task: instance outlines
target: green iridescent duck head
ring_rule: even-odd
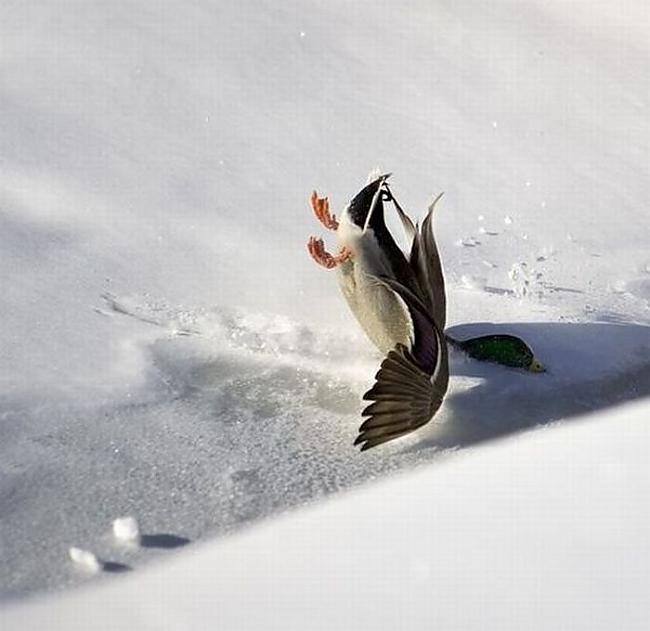
[[[456,346],[473,358],[482,361],[489,361],[510,367],[524,369],[536,373],[544,372],[545,368],[540,361],[536,359],[531,349],[524,341],[517,337],[505,334],[492,334],[468,339],[463,341],[449,340]]]

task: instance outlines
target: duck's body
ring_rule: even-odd
[[[398,344],[409,345],[413,334],[410,320],[405,313],[404,303],[398,297],[396,293],[377,281],[376,278],[364,271],[364,267],[355,262],[347,262],[339,267],[338,279],[341,290],[351,310],[369,339],[385,355]]]
[[[392,238],[384,223],[381,179],[363,189],[343,211],[336,233],[340,247],[351,252],[352,256],[336,268],[340,288],[351,310],[368,337],[382,353],[386,354],[398,344],[410,347],[413,339],[413,328],[403,300],[394,291],[378,280],[383,277],[397,278],[404,267],[404,256],[396,245],[391,247]],[[372,212],[365,230],[354,221],[361,221],[359,208],[362,204],[372,207]]]

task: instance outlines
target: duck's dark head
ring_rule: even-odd
[[[489,361],[516,368],[522,368],[534,373],[545,372],[543,364],[536,358],[528,345],[520,338],[505,334],[492,334],[473,338],[459,342],[458,345],[473,358],[483,361]]]
[[[354,197],[348,206],[347,212],[351,221],[362,230],[372,223],[372,219],[375,215],[383,220],[383,211],[382,188],[384,183],[391,174],[386,174],[379,177],[368,184]]]

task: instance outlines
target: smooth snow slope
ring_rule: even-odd
[[[648,440],[648,406],[636,403],[572,425],[527,435],[372,487],[265,524],[252,531],[197,547],[183,556],[118,581],[8,608],[0,616],[4,629],[204,629],[419,629],[640,630],[650,625],[647,597],[650,565],[647,458]]]
[[[398,7],[378,2],[50,2],[32,0],[0,4],[0,264],[3,279],[0,388],[0,597],[11,597],[86,580],[67,558],[70,545],[90,549],[113,570],[134,567],[189,540],[220,533],[390,472],[433,461],[443,449],[463,446],[650,395],[650,239],[648,5],[644,2],[409,2]],[[371,383],[380,359],[361,336],[338,295],[333,276],[307,260],[307,236],[321,233],[306,203],[314,186],[340,208],[356,192],[374,166],[395,172],[393,190],[405,207],[420,215],[435,192],[446,191],[436,225],[449,284],[450,323],[491,322],[526,337],[550,370],[536,377],[452,357],[453,387],[436,423],[404,441],[361,457],[351,446],[359,423],[360,396]],[[109,534],[113,518],[136,515],[147,543],[140,548],[116,547]]]

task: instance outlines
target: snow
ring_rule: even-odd
[[[113,525],[113,535],[119,542],[134,545],[138,545],[140,541],[140,535],[138,522],[135,518],[130,516],[119,518],[114,520]]]
[[[650,513],[647,509],[650,478],[647,474],[647,403],[634,403],[572,423],[506,440],[478,450],[466,450],[443,462],[334,499],[318,506],[270,521],[238,535],[188,549],[186,554],[98,586],[4,609],[3,622],[6,629],[38,628],[42,620],[52,629],[192,629],[210,626],[228,629],[503,629],[640,630],[648,628],[647,598]]]
[[[89,574],[93,574],[99,572],[101,568],[101,566],[96,556],[92,552],[75,547],[70,547],[69,552],[70,559],[81,569]]]
[[[0,384],[0,599],[8,621],[28,620],[35,627],[60,605],[61,620],[105,598],[117,611],[133,602],[134,585],[150,585],[139,599],[142,629],[186,615],[192,587],[169,597],[170,617],[158,616],[163,575],[173,591],[196,563],[195,590],[210,590],[203,615],[237,616],[228,606],[250,596],[261,608],[247,623],[270,619],[266,559],[276,558],[277,587],[304,599],[287,624],[309,610],[330,629],[353,604],[390,623],[400,610],[399,570],[411,562],[428,595],[438,593],[441,622],[488,611],[500,628],[523,628],[566,620],[600,621],[602,628],[643,628],[640,610],[632,606],[650,562],[643,539],[645,458],[650,387],[650,270],[648,72],[650,10],[646,2],[532,0],[525,3],[362,3],[112,2],[29,0],[0,7],[0,270],[3,275]],[[449,322],[459,336],[506,330],[525,338],[549,371],[543,375],[524,374],[451,355],[451,390],[435,422],[407,439],[360,456],[352,446],[360,420],[361,400],[381,361],[348,312],[331,274],[310,262],[304,245],[311,234],[326,236],[309,211],[308,198],[315,187],[338,213],[377,165],[393,174],[391,188],[405,209],[420,219],[433,196],[446,192],[436,211],[436,231],[448,283]],[[365,530],[347,526],[366,519],[354,502],[397,533],[407,532],[401,515],[435,508],[445,534],[434,551],[430,532],[411,531],[403,558],[403,540],[369,538],[382,555],[350,567]],[[356,578],[325,589],[299,566],[301,547],[286,534],[322,510],[336,538],[315,527],[303,532],[331,572]],[[117,516],[137,516],[142,546],[118,546],[110,525]],[[68,557],[70,546],[93,552],[102,571],[90,580]],[[530,605],[542,580],[555,596],[552,616]],[[468,529],[466,523],[489,525],[490,501],[504,531]],[[579,570],[587,558],[603,580],[582,584]],[[428,608],[412,599],[414,621],[431,621]],[[418,494],[389,490],[412,480],[421,480]],[[536,516],[550,529],[538,535],[525,515]],[[355,602],[354,595],[366,583],[373,598]],[[232,569],[250,585],[225,580]],[[520,479],[511,464],[519,461],[528,474]],[[384,581],[383,562],[398,574]],[[206,582],[217,564],[223,578]],[[44,594],[88,582],[87,588]],[[462,593],[479,599],[472,609]]]

